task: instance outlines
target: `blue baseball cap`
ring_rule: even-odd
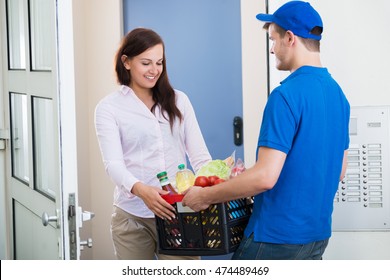
[[[317,40],[321,40],[321,35],[312,34],[311,32],[314,27],[320,27],[322,33],[323,25],[322,20],[320,16],[316,10],[308,2],[298,1],[290,1],[283,5],[274,12],[274,14],[259,14],[255,17],[259,20],[268,23],[274,23],[286,30],[290,30],[296,35],[303,38],[313,39]]]

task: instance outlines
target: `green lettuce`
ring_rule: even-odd
[[[230,167],[222,160],[213,160],[201,167],[197,173],[196,176],[210,176],[215,175],[223,179],[228,179],[230,175],[231,171]]]

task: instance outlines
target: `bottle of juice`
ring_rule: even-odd
[[[181,193],[185,191],[188,188],[194,185],[195,177],[194,173],[191,170],[187,169],[186,168],[185,164],[180,164],[178,167],[179,170],[178,171],[176,174],[176,186],[177,188],[179,193]]]
[[[177,194],[177,192],[173,186],[171,184],[168,178],[167,173],[168,172],[164,171],[157,174],[157,178],[158,178],[163,189],[170,192],[170,194]]]

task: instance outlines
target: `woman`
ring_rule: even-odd
[[[118,90],[102,99],[96,107],[95,116],[96,131],[106,171],[115,184],[113,213],[111,223],[111,232],[117,259],[199,259],[199,257],[161,255],[158,251],[155,215],[165,220],[175,216],[174,208],[160,197],[167,191],[162,190],[156,175],[162,171],[167,171],[169,178],[174,179],[179,164],[186,162],[186,154],[195,171],[211,159],[200,129],[192,106],[188,98],[183,92],[173,89],[168,80],[163,42],[160,36],[150,29],[138,28],[128,33],[123,39],[116,55],[115,68],[118,82],[121,86]]]

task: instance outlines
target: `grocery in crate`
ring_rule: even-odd
[[[182,202],[183,195],[179,192],[178,194],[172,193],[163,196],[165,200],[174,206],[176,210],[176,218],[169,220],[156,218],[158,232],[159,252],[164,254],[179,255],[218,255],[227,254],[235,251],[240,243],[242,239],[244,231],[252,211],[252,206],[253,202],[252,198],[243,198],[230,201],[224,203],[212,204],[207,209],[197,212],[187,207],[183,207]],[[205,187],[212,187],[213,185],[230,178],[231,171],[235,166],[228,166],[226,162],[221,160],[213,160],[205,166],[200,169],[194,181],[194,185]]]

